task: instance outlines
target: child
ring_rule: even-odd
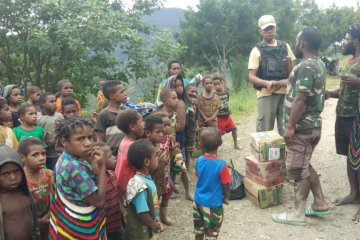
[[[60,157],[54,171],[50,199],[50,218],[49,239],[106,239],[105,228],[105,200],[106,178],[105,157],[103,152],[98,149],[94,149],[94,134],[90,122],[84,119],[75,117],[76,118],[66,118],[61,121],[56,128],[57,138],[64,147],[64,151]]]
[[[156,150],[157,155],[158,159],[158,166],[155,170],[151,172],[151,176],[152,176],[155,183],[159,199],[162,195],[162,198],[160,208],[160,219],[163,224],[170,226],[175,222],[167,217],[167,210],[169,197],[167,191],[167,180],[169,164],[169,148],[165,149],[167,148],[159,145],[166,141],[166,136],[164,136],[164,124],[163,119],[158,115],[162,113],[156,113],[153,115],[151,115],[145,118],[145,132],[146,138],[150,140],[153,144]],[[170,131],[170,121],[167,114],[162,111],[164,118],[168,118],[166,122],[168,131]],[[169,135],[171,133],[165,132]]]
[[[44,143],[45,131],[43,127],[35,125],[37,124],[37,113],[36,109],[34,105],[27,103],[25,103],[19,106],[18,113],[20,117],[21,122],[20,126],[13,129],[15,135],[19,143],[22,139],[24,139],[28,137],[33,137],[38,139]]]
[[[228,205],[229,202],[231,177],[227,165],[226,161],[218,158],[217,153],[218,148],[222,143],[221,136],[217,128],[211,127],[206,127],[201,131],[200,138],[200,144],[204,155],[198,158],[195,165],[195,174],[198,178],[195,189],[194,203],[193,210],[195,239],[199,240],[206,238],[217,239],[219,234],[224,214],[222,203]]]
[[[190,96],[190,94],[194,94],[198,95],[197,86],[194,84],[188,84],[186,87],[186,91]]]
[[[213,88],[213,81],[211,77],[208,76],[203,78],[203,84],[205,91],[198,96],[198,106],[200,115],[199,122],[199,126],[200,128],[207,127],[216,127],[217,129],[217,117],[219,110],[222,105],[220,98],[212,92]]]
[[[68,97],[73,97],[73,87],[69,79],[64,79],[59,81],[58,81],[57,85],[59,92],[60,96],[56,99],[56,110],[57,112],[61,112],[62,100],[63,98]],[[81,106],[79,101],[75,99],[76,104],[78,111],[78,116],[81,117],[82,115],[81,110]]]
[[[124,231],[126,215],[126,211],[124,207],[122,202],[120,202],[120,190],[116,178],[114,171],[116,164],[116,158],[112,154],[111,149],[105,143],[101,142],[95,143],[95,147],[97,147],[104,152],[105,157],[106,171],[107,176],[106,187],[105,199],[106,203],[106,231],[108,240],[120,240],[124,239]]]
[[[69,117],[73,117],[78,116],[78,113],[79,111],[77,107],[75,99],[71,97],[67,97],[62,99],[61,110],[62,115],[66,118]]]
[[[46,156],[45,149],[43,143],[39,140],[33,137],[29,137],[24,139],[20,142],[18,151],[25,166],[24,169],[27,180],[27,184],[30,190],[35,201],[37,207],[37,211],[38,221],[40,233],[40,239],[44,240],[48,238],[49,229],[50,211],[50,197],[51,179],[52,171],[48,169],[43,169],[45,165],[46,161]]]
[[[163,88],[160,98],[163,103],[163,110],[168,113],[170,119],[171,125],[170,130],[171,128],[171,135],[173,139],[172,140],[174,143],[177,142],[176,135],[176,131],[178,127],[176,110],[178,109],[178,95],[175,90],[171,89]],[[173,154],[170,158],[171,166],[171,171],[170,176],[175,184],[175,179],[177,174],[181,173],[181,177],[182,181],[185,191],[185,195],[186,199],[193,201],[193,197],[190,193],[189,182],[187,171],[183,168],[179,164],[175,165],[174,156],[178,153],[174,147]],[[178,192],[174,184],[174,192]],[[181,150],[180,148],[180,153],[182,153]]]
[[[38,115],[37,124],[45,129],[46,134],[45,136],[45,140],[47,144],[46,150],[46,154],[47,158],[46,163],[47,168],[53,170],[55,166],[57,160],[59,156],[55,149],[56,142],[55,139],[56,136],[55,131],[56,126],[63,117],[61,113],[56,112],[56,97],[52,93],[44,92],[40,97],[39,102],[41,107],[41,111]]]
[[[36,86],[29,86],[27,90],[27,99],[28,97],[27,103],[31,104],[36,107],[37,112],[40,112],[39,97],[40,99],[41,92],[40,88]]]
[[[127,94],[124,87],[120,82],[116,81],[105,81],[103,88],[103,93],[109,102],[108,106],[104,109],[100,113],[97,118],[95,129],[98,142],[104,142],[110,147],[112,151],[114,156],[118,156],[117,155],[118,148],[121,141],[125,134],[117,127],[116,118],[120,110],[119,106],[127,101]]]
[[[39,229],[38,227],[36,207],[32,196],[27,185],[26,176],[24,172],[22,163],[19,154],[9,147],[5,145],[0,145],[0,220],[0,239],[28,239],[35,240],[39,239]]]
[[[143,139],[137,141],[130,146],[127,157],[132,166],[136,169],[136,174],[130,179],[126,193],[126,202],[128,211],[127,218],[127,224],[125,230],[125,239],[148,240],[152,240],[156,239],[154,233],[164,230],[162,224],[158,221],[159,207],[158,197],[155,184],[150,175],[150,171],[155,170],[158,164],[158,160],[155,149],[152,143],[148,140]]]
[[[127,184],[131,177],[135,174],[136,170],[128,161],[127,156],[128,150],[131,144],[142,137],[144,133],[144,122],[140,114],[136,110],[132,109],[125,109],[118,114],[116,121],[117,126],[121,131],[125,133],[125,136],[120,143],[118,152],[117,161],[115,172],[118,182],[120,186],[121,196],[122,203],[125,197]]]
[[[3,93],[3,97],[7,100],[8,105],[11,112],[12,121],[13,123],[12,127],[14,128],[20,126],[20,123],[18,113],[18,108],[21,102],[22,98],[21,92],[19,87],[15,85],[11,84],[13,85],[7,85],[4,89]]]
[[[4,98],[0,98],[0,144],[4,144],[15,150],[19,149],[18,148],[18,142],[16,137],[11,128],[6,125],[10,122],[11,122],[11,112],[8,105],[6,100]]]
[[[224,85],[224,79],[220,77],[217,76],[213,78],[213,84],[217,94],[222,102],[222,107],[220,108],[217,116],[218,128],[221,134],[224,135],[225,133],[232,132],[232,134],[234,145],[234,149],[240,149],[237,144],[237,128],[232,119],[230,115],[229,104],[228,106],[229,100],[229,95]]]
[[[192,106],[194,110],[195,124],[195,132],[194,147],[192,148],[187,148],[186,151],[187,154],[191,154],[196,160],[201,154],[200,143],[200,130],[198,122],[199,117],[198,104],[198,99],[197,101],[198,95],[193,93],[189,93],[189,97],[192,103]]]

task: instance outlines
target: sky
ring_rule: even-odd
[[[172,8],[173,7],[186,9],[188,7],[196,8],[196,6],[199,2],[199,0],[165,0],[164,5],[164,7],[168,8]],[[350,6],[355,7],[357,2],[358,1],[359,1],[360,4],[360,0],[321,0],[316,0],[317,4],[321,7],[327,7],[331,5],[333,3],[338,6],[340,7],[345,6]]]

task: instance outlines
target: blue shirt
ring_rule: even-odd
[[[148,195],[147,190],[145,190],[136,195],[132,201],[134,205],[137,214],[150,211],[148,204],[147,205]],[[159,216],[159,204],[156,186],[151,176],[145,176],[138,174],[137,174],[146,184],[150,190],[153,198],[154,207],[155,211],[155,216]]]
[[[211,155],[203,155],[196,160],[195,168],[196,174],[198,178],[195,189],[195,194],[194,199],[197,204],[203,206],[210,208],[216,208],[222,206],[223,202],[223,198],[224,192],[223,185],[227,184],[231,182],[231,178],[229,170],[226,161],[221,159],[218,159],[217,156]]]

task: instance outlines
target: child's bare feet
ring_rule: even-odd
[[[236,145],[234,145],[234,149],[240,150],[240,147]]]

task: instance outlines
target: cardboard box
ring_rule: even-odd
[[[271,187],[268,188],[261,185],[251,180],[247,177],[245,177],[244,182],[245,187],[246,197],[257,206],[261,208],[267,208],[273,206],[278,205],[282,203],[282,197],[283,185],[281,184]]]
[[[254,174],[247,170],[246,171],[246,177],[247,177],[251,180],[265,187],[270,187],[281,184],[284,180],[284,178],[283,176],[279,176],[275,178],[271,179],[263,179]]]
[[[246,164],[245,166],[246,176],[252,180],[266,187],[270,187],[276,185],[277,185],[283,182],[283,178],[281,168],[281,162],[280,160],[276,160],[264,162],[259,162],[256,158],[255,156],[251,155],[245,157]]]
[[[252,154],[256,157],[258,161],[262,162],[275,160],[284,159],[285,157],[285,143],[283,137],[274,131],[267,131],[265,132],[260,132],[252,133],[251,136],[252,137],[251,144],[251,148]]]

